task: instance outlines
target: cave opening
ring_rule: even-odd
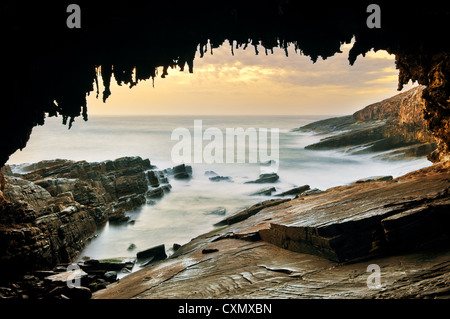
[[[208,231],[224,216],[266,198],[267,194],[283,193],[304,184],[317,191],[351,182],[368,176],[387,175],[397,176],[432,164],[422,155],[397,161],[375,158],[370,154],[351,154],[357,147],[348,148],[348,154],[340,150],[304,150],[305,146],[319,142],[324,135],[307,132],[294,132],[296,128],[323,119],[348,116],[367,106],[399,94],[396,88],[398,77],[394,56],[383,50],[371,51],[352,65],[348,64],[348,55],[355,43],[354,38],[350,43],[341,45],[339,52],[325,59],[320,58],[316,61],[295,51],[295,47],[276,48],[266,53],[261,45],[254,47],[261,52],[256,56],[253,48],[232,48],[226,43],[212,50],[197,50],[193,63],[193,73],[181,72],[180,66],[155,68],[155,78],[138,81],[139,67],[130,68],[124,81],[124,72],[120,72],[111,64],[111,75],[98,66],[90,91],[86,97],[86,107],[89,111],[88,122],[76,116],[70,128],[68,120],[63,126],[61,116],[46,117],[44,125],[35,127],[26,148],[12,155],[9,162],[12,171],[21,173],[36,169],[39,165],[22,164],[44,161],[43,168],[67,160],[95,163],[135,156],[150,160],[155,172],[177,166],[171,153],[178,140],[171,139],[174,130],[180,127],[186,129],[194,135],[195,121],[202,120],[205,130],[214,129],[224,133],[230,128],[261,129],[280,129],[280,151],[277,170],[273,171],[274,166],[255,164],[187,162],[193,169],[193,179],[186,182],[168,178],[171,189],[158,194],[160,186],[150,189],[150,197],[146,204],[127,212],[127,217],[134,222],[133,226],[109,222],[97,230],[95,239],[80,252],[78,258],[105,259],[120,256],[133,258],[137,249],[163,243],[169,248],[174,242],[183,244],[193,237]],[[260,173],[275,173],[281,178],[275,185],[264,188],[258,183],[247,183],[258,179]],[[403,89],[402,94],[418,86],[414,82]],[[227,148],[225,139],[222,148],[225,156]],[[75,198],[80,199],[78,190],[74,189]],[[203,146],[208,147],[210,142],[204,139]],[[59,186],[63,189],[69,190],[71,186]],[[249,157],[251,147],[246,145]],[[192,142],[192,155],[196,151]],[[54,178],[50,175],[43,180]],[[326,132],[331,135],[337,132]]]
[[[111,5],[101,1],[94,3],[81,2],[83,27],[71,29],[66,26],[68,1],[53,5],[32,4],[20,16],[17,5],[9,3],[2,6],[2,29],[10,49],[6,53],[5,74],[11,74],[4,87],[5,91],[14,93],[5,95],[5,115],[2,119],[2,135],[9,137],[2,148],[1,161],[3,165],[14,151],[24,148],[34,126],[43,124],[45,115],[59,114],[70,127],[77,116],[87,119],[86,92],[96,91],[95,84],[100,69],[105,89],[101,94],[104,101],[112,94],[109,88],[112,74],[119,83],[133,86],[138,81],[155,78],[157,68],[162,68],[161,76],[165,77],[170,69],[176,67],[193,72],[193,63],[197,50],[201,56],[227,42],[232,44],[233,52],[238,48],[253,47],[256,53],[270,52],[277,48],[285,51],[290,45],[313,61],[330,57],[339,52],[343,43],[355,42],[348,55],[350,65],[354,65],[358,56],[365,55],[372,50],[385,50],[396,57],[396,65],[399,71],[399,88],[411,81],[427,86],[424,93],[425,117],[431,130],[439,140],[439,150],[432,158],[436,161],[445,157],[447,147],[446,112],[447,82],[441,80],[448,72],[447,41],[434,31],[447,29],[448,5],[431,3],[425,9],[379,0],[378,5],[382,12],[382,28],[370,28],[367,23],[369,1],[345,1],[338,3],[315,4],[298,1],[244,1],[237,3],[217,3],[213,6],[202,0],[188,2],[170,1],[130,2],[126,4]],[[418,23],[414,32],[403,29],[413,21]]]
[[[248,81],[268,82],[256,97],[262,99],[260,103],[287,104],[282,98],[292,94],[332,97],[325,89],[345,94],[345,73],[331,68],[340,65],[349,69],[357,75],[375,75],[379,77],[352,80],[354,85],[372,81],[371,85],[388,84],[391,90],[405,88],[411,82],[422,85],[421,96],[417,99],[417,91],[400,97],[416,101],[414,117],[400,109],[397,114],[406,126],[392,127],[394,134],[409,138],[415,134],[408,125],[418,119],[424,119],[428,133],[437,140],[437,146],[429,159],[435,162],[447,160],[450,141],[448,111],[450,89],[447,80],[450,68],[448,39],[436,30],[449,30],[449,4],[431,4],[425,8],[404,6],[387,1],[378,1],[382,14],[381,28],[367,28],[367,1],[343,1],[326,5],[299,1],[221,1],[212,6],[206,0],[191,1],[127,1],[128,5],[80,2],[83,16],[81,28],[68,29],[65,24],[67,0],[49,8],[36,3],[23,9],[11,2],[1,5],[1,30],[8,48],[5,53],[2,102],[0,163],[3,167],[18,149],[31,150],[32,140],[43,124],[49,138],[63,133],[71,138],[59,145],[63,154],[78,142],[85,146],[92,141],[88,130],[99,131],[114,121],[110,118],[101,123],[90,112],[91,99],[106,103],[99,109],[99,115],[112,114],[114,99],[120,97],[119,90],[125,88],[131,94],[129,99],[138,99],[138,92],[145,84],[150,89],[157,75],[156,88],[150,92],[156,95],[167,84],[169,91],[184,87],[166,83],[173,79],[183,81],[189,75],[175,76],[180,68],[196,75],[214,74],[222,87],[228,82],[221,76],[234,75],[230,81],[240,93],[230,94],[236,101],[249,91],[239,79],[246,76]],[[321,172],[325,166],[335,168],[336,177],[324,174],[308,177],[321,188],[331,187],[330,180],[353,179],[359,171],[367,175],[369,166],[331,150],[332,156],[320,156],[322,150],[336,140],[330,139],[323,142],[305,135],[309,140],[297,144],[293,139],[303,132],[286,130],[282,136],[292,152],[310,146],[309,153],[284,153],[286,163],[303,164],[303,178],[311,171]],[[191,236],[182,231],[190,222],[200,233],[224,212],[238,209],[237,193],[243,194],[241,187],[229,187],[233,177],[229,171],[209,177],[205,168],[199,171],[206,183],[200,183],[191,199],[199,200],[199,190],[215,189],[223,198],[213,198],[214,202],[228,202],[230,208],[202,206],[205,224],[200,224],[188,214],[178,214],[175,222],[159,211],[158,220],[176,228],[177,235]],[[112,137],[122,140],[119,149],[125,153],[140,151],[159,153],[138,132],[150,122],[154,140],[161,140],[158,130],[164,122],[159,117],[148,120],[141,116],[138,121],[127,121],[128,105],[123,101],[117,110],[121,123],[136,134],[130,138],[119,129],[105,129],[94,146],[104,158],[93,161],[117,158],[117,153],[102,152]],[[105,217],[97,209],[108,189],[119,199],[127,199],[117,203],[121,213],[130,205],[147,201],[140,194],[131,197],[125,178],[112,184],[105,183],[105,193],[96,193],[91,183],[84,180],[63,186],[76,190],[80,200],[90,204],[89,213],[96,223],[89,224],[90,230],[105,222]],[[243,51],[263,57],[268,52],[270,61],[275,61],[293,48],[308,58],[308,66],[303,65],[301,72],[290,74],[300,64],[298,60],[287,68],[285,59],[280,67],[258,67],[249,62],[238,65],[224,63],[228,56],[235,57]],[[1,194],[2,225],[27,224],[35,220],[42,212],[38,210],[34,212],[10,203]],[[14,254],[5,262],[11,267],[20,262],[24,267],[39,262],[48,264],[62,261],[48,250],[46,254]],[[251,176],[237,169],[238,176],[233,179],[251,188],[251,192],[244,191],[247,199],[274,193],[273,189],[258,189],[258,179],[277,176]],[[83,170],[94,167],[99,170],[116,169],[128,161],[146,171],[151,167],[149,161],[123,158],[116,162],[108,161],[98,166],[84,163],[76,164],[77,171],[84,179]],[[248,115],[255,116],[254,111],[245,109],[241,103],[234,111],[252,127],[276,125],[260,118],[255,122]],[[346,117],[341,127],[363,122],[375,115],[386,115],[374,106],[367,112],[357,112],[353,118]],[[213,73],[203,72],[197,63],[208,57],[218,57],[223,69],[212,67]],[[77,256],[82,243],[75,240],[66,247],[59,247],[62,258]],[[343,57],[339,63],[333,63],[321,76],[301,78],[312,74],[304,71],[310,67],[318,73],[318,65]],[[292,113],[303,116],[293,104],[279,120],[284,125],[300,121]],[[300,91],[292,83],[317,80],[319,91]],[[218,113],[221,119],[208,125],[219,129],[240,126]],[[389,68],[364,69],[364,62],[384,61],[385,55],[389,55]],[[364,160],[364,150],[348,143],[347,137],[339,141]],[[209,101],[203,96],[199,100],[207,102],[193,117],[200,115],[209,105],[227,100],[212,97]],[[160,202],[177,205],[180,213],[186,208],[185,200],[181,195],[178,200]],[[56,186],[38,174],[33,178],[57,193]],[[291,172],[299,167],[287,165],[278,175],[298,178]],[[59,149],[44,137],[37,149]],[[366,101],[344,112],[344,107],[335,108],[347,115],[370,103]],[[62,231],[53,237],[55,247],[68,236]],[[17,252],[8,232],[4,232],[9,251]],[[65,191],[59,200],[66,204],[74,201]],[[123,238],[120,248],[123,253],[132,245]],[[224,43],[232,43],[225,57],[220,51]],[[78,119],[89,120],[89,125],[80,130]],[[385,142],[371,145],[379,151],[386,147]],[[1,192],[5,191],[5,177],[0,173]],[[214,82],[206,77],[197,89]],[[95,153],[83,148],[82,156],[86,158]],[[369,127],[371,134],[382,134],[377,127]],[[117,240],[116,228],[112,227],[109,235]],[[177,181],[176,186],[189,188],[185,181]],[[68,215],[81,207],[75,206],[64,213]],[[175,102],[186,102],[186,92]],[[417,29],[404,30],[413,21]],[[278,86],[281,91],[276,94],[268,89]],[[160,196],[164,188],[153,192],[151,196]],[[57,114],[58,128],[50,123]],[[57,162],[63,175],[65,162]],[[59,209],[57,200],[53,199],[52,209]],[[146,190],[143,182],[139,180],[136,186]],[[289,180],[282,192],[295,182]],[[132,151],[126,146],[137,141]],[[325,126],[334,127],[337,123],[330,121]],[[170,96],[166,94],[161,103],[167,102]],[[393,71],[392,57],[395,57],[395,75]],[[221,108],[228,111],[234,110],[226,105]],[[88,176],[100,178],[95,171]],[[141,111],[153,107],[145,104]],[[300,56],[289,53],[289,59]],[[156,238],[161,240],[161,233],[156,232]],[[166,240],[187,240],[180,237]],[[175,190],[167,196],[177,196]],[[137,216],[152,216],[135,212]]]

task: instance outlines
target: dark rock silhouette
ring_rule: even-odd
[[[169,75],[169,69],[177,67],[194,72],[194,57],[198,49],[201,56],[226,42],[232,44],[231,55],[234,48],[253,46],[257,55],[259,44],[267,53],[275,47],[286,48],[291,45],[301,54],[309,56],[313,62],[339,53],[341,44],[356,40],[349,54],[349,63],[353,64],[357,57],[371,50],[385,50],[396,56],[396,63],[399,70],[399,89],[411,79],[427,87],[423,94],[426,120],[430,129],[440,141],[434,160],[444,158],[450,144],[448,111],[450,88],[446,78],[450,70],[449,39],[440,31],[449,29],[450,3],[428,4],[420,9],[411,5],[406,6],[392,1],[377,1],[382,11],[382,28],[369,29],[367,25],[367,7],[370,1],[341,1],[333,3],[273,0],[215,1],[213,5],[208,0],[174,1],[129,1],[123,4],[100,1],[80,3],[82,15],[81,29],[69,29],[66,25],[66,9],[71,1],[60,1],[51,5],[35,3],[24,6],[19,2],[7,1],[0,5],[0,29],[5,49],[3,53],[2,114],[0,121],[0,134],[3,138],[0,154],[0,166],[4,165],[12,153],[25,147],[34,126],[44,124],[46,116],[61,116],[63,123],[71,127],[77,118],[89,119],[85,95],[94,92],[105,101],[111,95],[110,84],[114,79],[119,85],[136,86],[140,81]],[[415,22],[418,26],[413,33],[407,27]],[[99,73],[103,80],[103,93],[99,88]],[[157,74],[157,67],[162,67],[162,74]]]
[[[260,174],[258,179],[251,181],[244,182],[246,184],[258,183],[256,184],[264,183],[274,183],[278,181],[279,179],[279,177],[277,173],[263,173],[265,174]]]
[[[5,1],[0,4],[0,32],[2,40],[2,109],[0,119],[0,167],[6,163],[10,155],[26,146],[33,127],[44,124],[47,116],[60,116],[64,125],[73,126],[76,119],[88,120],[87,94],[94,93],[105,102],[112,93],[110,88],[111,80],[131,88],[144,80],[154,80],[158,76],[165,78],[174,67],[194,73],[194,57],[198,50],[201,56],[227,42],[234,48],[253,46],[256,54],[261,46],[266,53],[277,47],[284,49],[293,45],[296,52],[310,57],[313,62],[330,57],[339,52],[341,45],[356,40],[348,56],[350,65],[371,50],[384,50],[394,55],[399,73],[399,90],[411,80],[425,86],[422,94],[423,112],[427,127],[437,139],[437,149],[430,158],[436,162],[448,159],[450,143],[450,80],[450,41],[446,31],[450,29],[450,2],[428,3],[419,6],[384,0],[376,1],[382,9],[382,26],[378,29],[367,28],[367,7],[372,1],[307,2],[302,0],[267,0],[217,1],[201,0],[179,1],[146,1],[128,0],[126,4],[101,1],[79,2],[82,13],[82,29],[69,29],[66,25],[66,8],[72,2],[64,0],[47,6],[40,2],[28,3]],[[25,225],[21,232],[2,232],[0,249],[6,251],[13,246],[18,250],[2,255],[10,267],[21,267],[71,259],[81,247],[81,240],[88,240],[82,233],[95,230],[98,218],[103,220],[104,216],[92,208],[90,220],[81,206],[68,206],[57,213],[68,220],[67,227],[62,233],[74,246],[59,246],[58,220],[53,221],[45,214],[4,199],[5,179],[0,171],[0,222],[2,226],[13,224]],[[377,215],[368,225],[376,230],[375,237],[361,242],[344,228],[337,247],[331,247],[332,237],[305,236],[319,241],[323,245],[319,255],[336,255],[336,260],[348,260],[367,255],[372,247],[384,249],[386,245],[373,246],[384,240],[393,248],[407,246],[418,232],[425,238],[442,233],[446,235],[448,175],[438,184],[425,175],[413,185],[418,192],[430,184],[435,192],[428,198],[422,194],[422,202],[405,202],[401,183],[388,189],[396,192],[402,212],[391,216]],[[207,254],[208,258],[226,256],[225,239],[242,239],[239,244],[262,239],[273,244],[262,249],[261,256],[276,256],[279,261],[288,255],[287,249],[275,249],[277,245],[296,251],[300,246],[307,250],[316,244],[289,241],[286,234],[301,235],[321,229],[332,232],[333,226],[309,225],[294,231],[283,214],[276,223],[265,218],[262,224],[275,223],[271,227],[224,234],[211,249],[219,249],[220,254]],[[265,215],[264,208],[280,205],[284,198],[255,205],[224,220],[222,224],[243,226],[238,222]],[[103,200],[102,196],[81,196],[90,186],[79,182],[77,188],[69,184],[80,196],[80,201],[94,205]],[[49,233],[55,242],[33,241],[33,248],[28,251],[26,243],[30,238],[39,238],[40,232]],[[352,245],[365,245],[363,251],[349,250],[356,255],[346,256],[343,244],[349,237]],[[125,180],[119,180],[116,185],[121,196],[132,196],[131,189]],[[53,199],[52,207],[64,206],[73,200],[64,191],[60,197]],[[377,192],[370,192],[375,198],[374,205],[391,210]],[[257,259],[255,266],[278,275],[281,268],[263,267]],[[87,222],[81,232],[75,228],[79,216]],[[61,186],[41,175],[50,190]],[[38,220],[49,228],[26,227]],[[138,296],[140,287],[133,282],[132,296]],[[375,187],[376,183],[357,183],[355,187]],[[41,190],[36,203],[49,196]],[[408,223],[427,217],[425,226],[419,222]],[[104,82],[100,93],[99,74]],[[327,275],[332,264],[326,263]],[[387,232],[385,237],[380,235],[383,228]],[[191,266],[184,263],[178,270]],[[178,291],[191,291],[177,286]],[[413,227],[404,230],[402,224]],[[31,184],[24,188],[31,190]],[[181,247],[178,254],[184,253]]]

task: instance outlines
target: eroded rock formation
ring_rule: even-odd
[[[408,91],[376,103],[367,106],[351,115],[323,120],[311,123],[298,129],[299,130],[313,131],[319,134],[333,134],[312,145],[308,145],[306,149],[342,149],[347,153],[355,154],[381,152],[377,157],[387,159],[402,159],[406,157],[413,157],[428,156],[430,160],[435,160],[431,154],[437,147],[437,139],[427,127],[427,123],[423,117],[424,109],[422,95],[425,87],[419,86]]]
[[[21,166],[21,173],[15,173],[8,166],[2,170],[1,197],[2,212],[0,216],[0,265],[9,275],[30,270],[51,268],[58,263],[71,262],[82,250],[98,228],[108,222],[123,222],[129,220],[125,213],[146,204],[146,194],[153,189],[147,179],[147,172],[154,172],[149,160],[138,157],[123,157],[115,160],[95,163],[69,161],[65,160],[45,161],[34,164]],[[155,171],[159,177],[161,171]]]

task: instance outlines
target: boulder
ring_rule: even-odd
[[[245,182],[246,184],[251,183],[273,183],[278,181],[279,179],[279,178],[278,174],[274,173],[265,173],[259,175],[259,178],[253,181],[249,181]]]
[[[107,271],[106,273],[105,271],[104,277],[107,281],[111,283],[117,281],[117,273],[114,271]]]
[[[148,170],[147,175],[149,182],[149,184],[153,187],[158,187],[160,184],[158,176],[155,172],[156,171],[149,171]]]
[[[275,193],[276,189],[275,187],[267,187],[262,189],[261,189],[249,195],[252,196],[271,196],[274,191]]]
[[[147,191],[145,195],[146,197],[151,199],[152,198],[160,198],[164,196],[164,191],[162,187],[156,187],[158,188],[151,189]]]
[[[187,179],[191,178],[192,174],[192,168],[193,167],[182,164],[172,168],[172,173],[174,178],[177,179]]]
[[[170,191],[172,187],[170,184],[166,184],[166,185],[159,186],[162,188],[165,193],[170,192]]]
[[[297,187],[284,192],[279,194],[274,195],[274,196],[281,197],[294,195],[299,195],[311,189],[309,185],[305,185],[303,186]]]
[[[225,181],[232,182],[232,179],[230,177],[226,176],[212,176],[214,177],[209,177],[209,180],[214,182]]]
[[[156,260],[162,260],[167,258],[167,257],[164,244],[162,244],[157,246],[141,251],[136,254],[137,259],[147,259],[153,257],[155,261]]]
[[[120,209],[121,210],[116,210],[109,216],[108,221],[115,224],[128,222],[130,218],[129,216],[125,215],[125,211]]]

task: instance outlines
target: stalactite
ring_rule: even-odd
[[[168,76],[168,71],[167,71],[169,66],[167,64],[163,66],[163,72],[161,76],[161,78],[165,78],[166,76],[167,74]]]
[[[103,99],[102,97],[103,102],[106,102],[106,100],[111,94],[110,87],[112,72],[112,65],[108,64],[103,64],[100,69],[101,69],[101,74],[102,76],[104,89],[103,94]]]
[[[98,79],[99,67],[95,67],[95,77],[96,93],[96,99],[98,99],[99,93],[99,84]]]
[[[113,74],[119,84],[125,83],[132,87],[142,80],[151,79],[153,88],[159,67],[163,68],[161,78],[168,76],[168,68],[178,66],[183,70],[186,64],[192,73],[196,51],[202,57],[228,40],[233,55],[235,49],[253,46],[257,56],[259,44],[263,46],[267,54],[276,47],[283,49],[287,57],[289,47],[293,45],[296,54],[309,56],[314,63],[320,57],[325,59],[341,51],[339,45],[356,39],[348,58],[351,65],[361,56],[373,49],[386,50],[396,56],[400,88],[411,80],[429,87],[424,92],[426,114],[430,128],[441,141],[443,151],[447,151],[450,145],[449,111],[450,87],[447,83],[450,72],[448,60],[450,45],[442,30],[449,30],[450,3],[441,4],[433,10],[418,10],[413,6],[402,6],[386,0],[376,2],[382,7],[382,29],[368,29],[367,22],[366,2],[340,1],[325,5],[319,2],[265,0],[219,1],[211,5],[204,1],[156,1],[144,6],[129,0],[135,5],[128,11],[114,5],[106,6],[95,1],[83,3],[83,28],[68,32],[66,25],[60,26],[58,8],[33,6],[33,12],[26,6],[7,1],[26,16],[38,17],[43,27],[34,20],[21,19],[22,24],[1,22],[2,40],[7,43],[2,74],[6,78],[4,99],[5,115],[0,118],[0,135],[12,136],[0,157],[0,165],[4,164],[11,153],[24,145],[33,126],[40,123],[46,112],[51,116],[59,114],[63,116],[63,123],[71,126],[78,115],[87,119],[87,106],[82,102],[88,92],[96,90],[97,98],[100,93],[98,79],[100,73],[103,83],[102,99],[105,103],[111,94],[110,85]],[[404,28],[417,21],[420,25],[412,33]],[[156,13],[149,17],[148,12]],[[49,70],[58,70],[56,74]]]

